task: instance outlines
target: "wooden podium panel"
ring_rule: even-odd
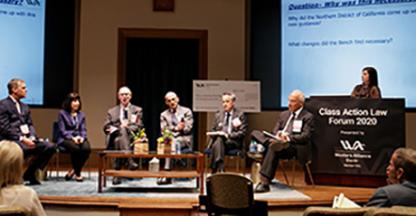
[[[311,169],[315,184],[372,187],[377,187],[386,184],[386,176],[385,171],[392,153],[396,148],[405,146],[405,118],[404,99],[356,99],[348,97],[323,96],[321,97],[312,97],[306,101],[306,107],[314,116],[315,130],[313,135],[312,158],[312,164]]]

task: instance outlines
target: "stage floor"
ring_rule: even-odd
[[[53,195],[40,195],[40,198],[43,204],[50,205],[66,205],[89,206],[114,207],[117,208],[138,208],[153,209],[188,208],[195,209],[198,205],[198,196],[177,196],[179,197],[165,196],[150,197],[142,196],[116,196],[112,195],[106,196],[105,193],[98,196],[92,195],[59,196]],[[295,174],[295,179],[294,186],[292,188],[308,196],[311,199],[301,199],[281,198],[277,199],[272,196],[258,196],[255,198],[267,201],[270,209],[279,208],[303,208],[314,205],[329,206],[332,204],[333,197],[342,193],[347,197],[360,204],[365,204],[374,191],[374,188],[342,187],[315,185],[317,186],[306,185],[304,182],[304,177],[303,172],[297,171]],[[283,183],[285,182],[282,174],[278,172],[276,176],[276,179]],[[290,179],[292,174],[293,173],[288,173]]]

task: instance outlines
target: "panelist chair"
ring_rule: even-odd
[[[298,151],[297,156],[294,157],[289,159],[281,159],[280,162],[279,166],[282,171],[282,173],[287,185],[292,186],[294,186],[294,184],[296,176],[296,166],[300,166],[305,171],[306,171],[307,176],[312,186],[315,186],[314,182],[310,167],[312,162],[311,157],[311,151],[309,147],[302,147],[298,146]],[[292,177],[290,182],[286,171],[286,169],[287,165],[291,166]]]
[[[225,152],[225,155],[224,162],[226,166],[227,162],[227,161],[234,160],[235,162],[235,164],[236,172],[240,173],[240,164],[242,164],[243,173],[245,173],[244,167],[245,165],[245,153],[243,149],[232,149]],[[208,148],[204,150],[204,154],[206,155],[205,160],[205,164],[209,164],[209,160],[211,153],[211,149]],[[209,165],[205,167],[208,169]]]
[[[199,200],[201,210],[205,210],[210,215],[245,215],[249,216],[254,215],[260,216],[267,215],[267,202],[263,201],[254,201],[253,184],[251,180],[240,174],[230,173],[218,173],[212,175],[207,178],[206,182],[207,194],[205,195],[200,195]]]

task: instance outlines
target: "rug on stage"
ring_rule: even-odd
[[[42,182],[42,185],[30,186],[37,192],[39,196],[85,196],[89,197],[93,196],[102,197],[131,197],[174,198],[198,198],[199,192],[196,188],[196,179],[174,179],[173,184],[167,185],[156,185],[156,178],[130,179],[132,180],[124,179],[121,185],[112,186],[111,177],[107,177],[107,187],[103,188],[103,193],[98,193],[97,190],[98,185],[97,178],[97,173],[92,173],[90,178],[86,177],[88,175],[84,174],[82,175],[85,177],[83,182],[76,182],[75,180],[65,181],[63,177],[66,174],[62,172],[60,178],[52,177],[47,180]],[[298,191],[278,182],[273,182],[271,186],[271,191],[267,193],[255,194],[256,199],[278,200],[281,199],[309,200],[311,198]]]

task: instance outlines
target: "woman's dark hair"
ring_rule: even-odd
[[[366,67],[361,70],[363,71],[367,71],[367,72],[369,75],[369,85],[370,87],[374,86],[378,86],[378,81],[377,70],[375,68],[371,67]]]
[[[68,112],[71,112],[71,105],[72,101],[74,101],[78,100],[80,104],[79,107],[80,108],[76,111],[80,111],[81,109],[81,105],[82,105],[79,94],[75,92],[71,92],[73,93],[69,93],[66,97],[64,101],[63,100],[62,108]]]

